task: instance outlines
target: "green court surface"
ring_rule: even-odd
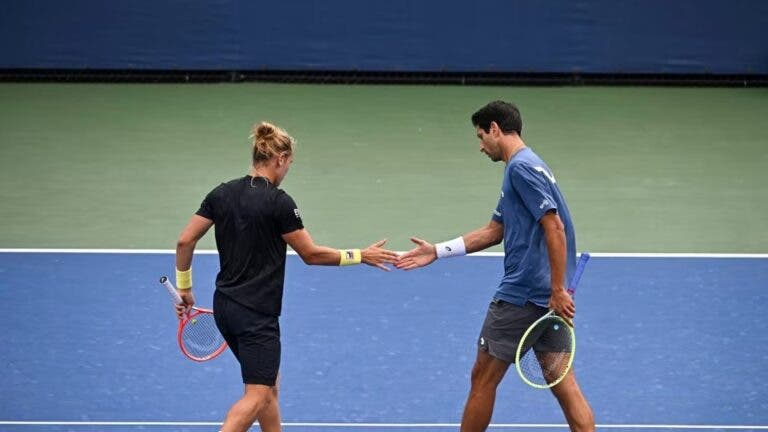
[[[768,210],[768,145],[763,128],[768,115],[768,89],[612,87],[549,87],[369,86],[262,84],[2,84],[0,92],[0,247],[109,248],[173,248],[178,233],[208,191],[220,182],[245,174],[249,165],[248,129],[255,121],[268,120],[284,127],[300,142],[292,170],[282,187],[297,200],[307,227],[318,243],[339,247],[357,247],[388,237],[391,248],[409,249],[408,236],[415,235],[435,241],[454,237],[487,222],[499,194],[503,164],[493,164],[481,153],[468,117],[478,108],[494,98],[517,102],[524,118],[523,140],[548,162],[568,200],[577,228],[578,249],[599,252],[688,252],[765,253],[768,233],[763,226]],[[211,234],[198,247],[215,248]]]

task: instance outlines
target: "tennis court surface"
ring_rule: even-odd
[[[6,312],[0,315],[4,374],[0,384],[0,431],[214,431],[241,389],[237,364],[229,352],[202,365],[185,359],[175,345],[176,320],[166,293],[156,280],[173,269],[173,254],[165,251],[38,251],[4,250],[0,255],[0,299]],[[342,269],[309,267],[289,255],[282,322],[283,348],[281,404],[284,427],[287,431],[392,430],[456,431],[468,388],[477,334],[503,265],[498,253],[440,261],[429,267],[411,272],[383,272],[363,266]],[[581,384],[594,409],[599,430],[768,429],[768,388],[763,384],[768,357],[768,325],[764,317],[767,302],[768,258],[764,255],[621,256],[597,254],[587,267],[577,298],[577,350],[575,366]],[[548,392],[528,388],[511,369],[501,387],[491,427],[498,430],[567,430],[559,408]],[[195,257],[197,303],[209,307],[218,263],[216,254],[204,253]]]

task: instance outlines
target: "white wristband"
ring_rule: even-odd
[[[437,257],[442,258],[466,255],[466,249],[463,237],[458,237],[458,238],[444,242],[435,244]]]

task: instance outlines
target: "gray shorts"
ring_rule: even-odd
[[[547,308],[528,303],[523,306],[518,306],[495,298],[490,304],[478,341],[478,349],[485,351],[491,356],[508,363],[514,363],[517,346],[526,330],[534,322],[548,312]]]

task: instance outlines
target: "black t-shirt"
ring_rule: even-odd
[[[295,201],[286,193],[262,177],[245,176],[222,184],[208,194],[195,214],[214,221],[217,248],[219,252],[220,268],[215,284],[219,291],[235,301],[264,314],[279,316],[281,312],[287,245],[280,235],[304,228]]]

